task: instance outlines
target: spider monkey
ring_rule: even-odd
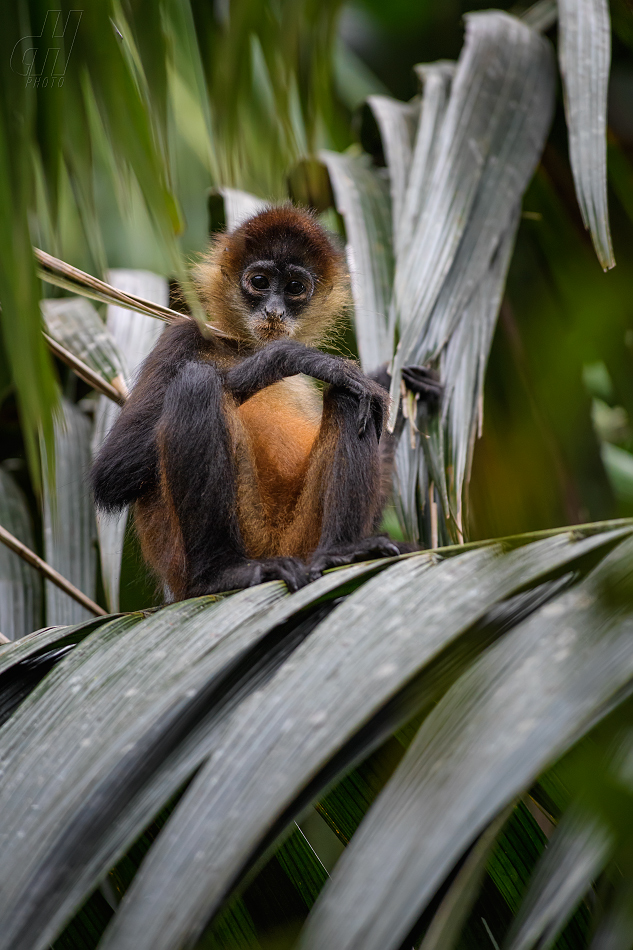
[[[219,235],[193,276],[211,321],[227,336],[206,339],[194,321],[186,318],[166,328],[142,368],[139,379],[96,459],[91,475],[95,499],[99,508],[112,511],[133,503],[143,555],[176,600],[252,585],[279,577],[294,591],[329,567],[358,560],[398,554],[404,546],[376,534],[384,502],[384,475],[393,454],[388,440],[381,440],[389,380],[385,367],[369,378],[351,361],[315,349],[341,317],[349,303],[349,281],[342,254],[311,214],[287,205],[262,211],[232,232]],[[431,371],[411,366],[404,374],[407,385],[430,403],[437,402],[440,386]],[[306,376],[326,383],[321,404],[316,389]]]

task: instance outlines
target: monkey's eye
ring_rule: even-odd
[[[250,278],[250,282],[253,287],[257,290],[264,290],[269,288],[270,284],[268,278],[265,276],[256,274]]]
[[[305,289],[304,284],[297,280],[291,280],[286,286],[284,292],[292,296],[298,296],[304,293]]]

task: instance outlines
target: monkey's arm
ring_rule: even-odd
[[[358,401],[358,432],[362,435],[371,419],[379,435],[382,429],[386,403],[383,388],[370,379],[351,361],[324,353],[295,341],[281,340],[269,344],[228,371],[225,377],[225,386],[241,404],[259,391],[286,377],[302,373],[312,377],[350,394]]]
[[[157,463],[156,430],[168,386],[183,364],[196,353],[202,339],[196,326],[192,321],[167,328],[144,364],[137,383],[99,451],[91,472],[92,485],[96,504],[100,509],[113,511],[123,508],[154,488],[157,483]]]

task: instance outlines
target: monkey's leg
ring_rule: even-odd
[[[184,553],[185,573],[175,585],[172,579],[170,585],[178,599],[250,586],[271,579],[283,579],[293,591],[307,582],[307,568],[295,558],[247,559],[239,529],[236,502],[236,471],[233,446],[226,418],[233,408],[225,396],[220,375],[212,364],[190,361],[182,368],[167,390],[158,429],[159,466],[163,495],[178,524]]]

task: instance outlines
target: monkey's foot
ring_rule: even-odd
[[[266,581],[279,579],[284,581],[289,591],[293,592],[307,585],[310,579],[307,564],[296,557],[278,557],[261,560],[253,563],[259,570],[250,586]]]
[[[324,551],[317,550],[310,561],[310,580],[316,580],[326,569],[367,560],[396,556],[403,553],[403,549],[412,550],[410,545],[400,545],[386,536],[374,536],[349,544],[336,546]]]
[[[436,371],[427,367],[415,366],[408,366],[403,368],[402,373],[402,378],[407,388],[412,392],[419,395],[427,404],[431,408],[437,408],[440,404],[444,388]]]
[[[307,566],[303,561],[293,557],[278,557],[259,560],[244,560],[228,566],[207,583],[200,584],[186,593],[188,597],[219,593],[251,587],[272,580],[283,580],[291,593],[308,584],[310,579]]]

